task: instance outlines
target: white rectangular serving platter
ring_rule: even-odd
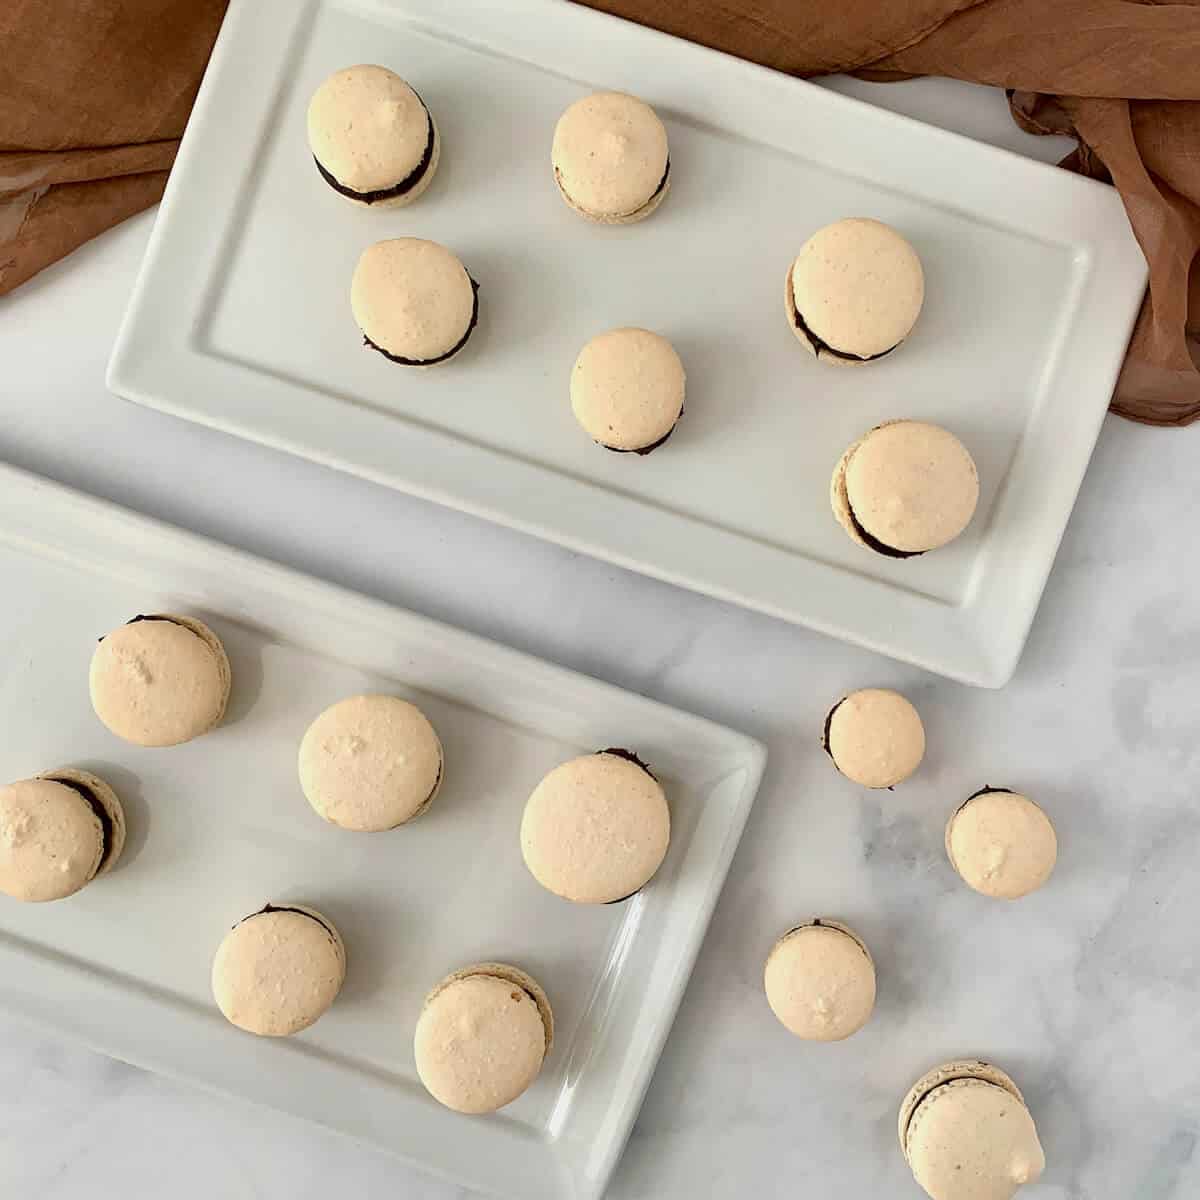
[[[678,584],[830,633],[963,681],[999,687],[1013,672],[1101,424],[1145,284],[1146,267],[1113,189],[875,108],[785,76],[558,0],[234,0],[201,91],[109,369],[109,386],[123,396],[452,505]],[[908,344],[884,361],[851,371],[818,364],[798,345],[784,317],[784,275],[812,230],[844,215],[872,215],[896,225],[919,249],[927,274],[926,307]],[[828,481],[843,448],[873,425],[898,416],[944,423],[967,443],[981,470],[982,504],[967,534],[946,550],[898,563],[853,545],[830,515]],[[321,182],[306,146],[305,111],[309,95],[330,71],[361,61],[383,62],[411,80],[436,115],[444,142],[438,177],[421,200],[402,210],[356,210]],[[356,257],[372,241],[411,234],[452,246],[481,285],[481,324],[456,361],[425,373],[397,366],[361,345],[347,295]],[[596,87],[641,94],[664,115],[671,141],[672,193],[654,218],[632,227],[589,226],[560,202],[548,163],[554,121],[570,102]],[[573,422],[566,391],[577,350],[595,333],[619,325],[647,325],[673,340],[688,369],[687,411],[671,441],[647,458],[603,452]]]
[[[589,1200],[601,1194],[628,1136],[690,973],[760,779],[766,753],[760,744],[734,731],[119,509],[0,464],[0,778],[6,781],[70,763],[108,778],[125,800],[130,838],[118,868],[67,901],[25,906],[0,895],[0,1008],[140,1065],[284,1110],[376,1144],[463,1185],[518,1200]],[[635,746],[663,778],[672,810],[674,836],[663,868],[637,898],[615,906],[573,906],[540,889],[523,866],[517,832],[525,798],[545,772],[562,760],[609,745]],[[559,1026],[553,1051],[533,1088],[499,1115],[467,1119],[439,1107],[415,1076],[411,1036],[427,988],[459,965],[498,959],[522,965],[543,982]],[[446,747],[446,778],[435,806],[410,828],[371,836],[340,831],[314,815],[298,787],[295,751],[308,722],[330,702],[369,689],[414,697],[432,719]],[[228,649],[235,677],[230,712],[219,729],[183,747],[149,751],[118,742],[91,712],[86,674],[96,638],[139,612],[186,611],[210,622]],[[210,999],[209,963],[226,929],[266,901],[309,901],[334,920],[347,943],[349,970],[339,1001],[314,1027],[290,1040],[255,1039],[226,1023]]]

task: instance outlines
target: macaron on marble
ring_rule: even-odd
[[[184,743],[210,731],[222,720],[229,697],[232,677],[229,661],[217,634],[196,618],[173,614],[140,615],[105,636],[94,651],[89,672],[90,697],[96,714],[109,730],[127,742],[146,747],[163,747]]]
[[[352,202],[363,206],[396,207],[406,205],[423,193],[434,177],[440,156],[440,137],[432,115],[414,89],[398,75],[383,66],[365,64],[347,67],[326,78],[313,95],[307,110],[308,142],[318,171],[330,187]]]
[[[459,259],[447,248],[434,241],[405,237],[378,241],[364,250],[358,261],[351,282],[351,310],[368,346],[399,365],[427,367],[443,363],[460,353],[469,340],[479,318],[478,286]]]
[[[933,1200],[1011,1200],[1024,1184],[1037,1182],[1045,1168],[1045,1156],[1032,1118],[1015,1083],[999,1068],[977,1060],[946,1063],[925,1075],[912,1088],[902,1104],[899,1117],[899,1135],[902,1152],[918,1183]]]
[[[628,750],[611,749],[567,761],[549,772],[530,796],[524,811],[520,833],[522,853],[528,869],[541,885],[558,896],[578,903],[603,904],[623,900],[639,891],[655,874],[667,853],[670,837],[670,814],[664,790],[646,765]]]
[[[769,954],[764,971],[764,986],[768,1003],[781,1024],[797,1037],[808,1040],[839,1042],[863,1028],[873,1012],[876,994],[876,978],[873,960],[864,942],[846,925],[821,917],[794,928],[782,936]]]
[[[212,962],[211,988],[218,1007],[229,1022],[246,1032],[269,1037],[289,1036],[311,1026],[331,1007],[343,984],[347,967],[343,941],[331,921],[315,910],[304,906],[269,904],[236,924],[222,941]]]
[[[871,788],[889,788],[901,783],[914,773],[923,759],[926,744],[923,724],[915,708],[904,696],[892,690],[871,688],[852,692],[834,705],[826,717],[822,744],[840,773],[860,785]]]
[[[866,218],[848,218],[823,227],[809,238],[789,269],[786,286],[786,313],[796,338],[821,361],[847,367],[877,360],[893,352],[911,332],[922,307],[924,295],[923,267],[915,250],[898,232],[880,221]]]
[[[591,221],[607,224],[630,224],[646,218],[658,208],[670,188],[670,163],[667,131],[650,104],[623,92],[604,91],[581,98],[564,110],[555,127],[551,156],[554,177],[562,198],[572,209]]]
[[[960,535],[972,519],[980,496],[977,467],[965,446],[952,433],[936,425],[913,420],[894,420],[874,428],[846,450],[835,468],[831,482],[831,503],[835,516],[852,540],[882,556],[899,559],[911,558],[942,547]]]
[[[671,437],[684,409],[686,377],[682,362],[668,339],[642,328],[619,328],[597,335],[584,346],[573,367],[570,384],[571,407],[577,420],[593,441],[614,452],[648,455]]]
[[[532,977],[515,967],[499,963],[484,963],[461,969],[444,978],[427,996],[414,1033],[414,1051],[419,1078],[433,1097],[446,1107],[464,1114],[492,1113],[515,1100],[534,1082],[553,1043],[554,1019],[546,993]]]
[[[985,787],[968,798],[949,819],[945,833],[945,845],[951,864],[969,887],[987,896],[1010,900],[1025,896],[1041,887],[1050,877],[1057,860],[1057,839],[1054,827],[1044,811],[1028,797],[1005,788]]]
[[[312,808],[326,820],[351,831],[374,832],[389,830],[408,823],[429,808],[441,786],[444,764],[442,745],[432,724],[417,706],[392,695],[369,694],[347,698],[326,709],[311,723],[301,742],[297,761],[302,789]]]
[[[24,902],[45,902],[69,897],[112,868],[122,854],[126,833],[124,811],[116,794],[105,781],[88,771],[64,767],[0,788],[0,892]]]

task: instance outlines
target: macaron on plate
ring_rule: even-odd
[[[109,506],[0,465],[0,624],[13,646],[0,691],[0,1011],[28,1018],[115,1056],[288,1111],[384,1147],[469,1188],[519,1200],[592,1200],[601,1193],[636,1116],[757,788],[766,753],[744,735]],[[615,837],[608,870],[574,878],[553,852],[570,849],[569,827],[542,823],[542,882],[527,865],[521,834],[527,804],[548,776],[582,758],[582,787],[603,779]],[[476,1031],[451,1047],[446,1029]]]
[[[234,0],[192,116],[109,372],[109,387],[125,397],[448,504],[672,582],[832,634],[965,682],[999,687],[1014,670],[1103,417],[1145,287],[1146,267],[1117,194],[1094,183],[577,5],[540,0],[403,0],[348,8],[338,1]],[[890,511],[920,446],[868,434],[895,421],[946,431],[938,475],[910,513]],[[845,465],[853,496],[830,511],[831,478],[847,450],[866,437]]]

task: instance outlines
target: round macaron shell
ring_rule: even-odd
[[[435,729],[418,707],[396,696],[364,695],[341,700],[320,714],[305,733],[297,756],[301,788],[315,811],[329,822],[354,831],[377,832],[395,828],[417,817],[432,803],[440,786],[443,768],[443,750]]]
[[[444,980],[427,998],[416,1027],[413,1043],[417,1070],[424,1086],[441,1104],[460,1113],[479,1114],[497,1111],[523,1094],[538,1076],[552,1040],[552,1024],[547,1023],[549,1007],[540,988],[522,972],[497,964],[485,964],[460,971]]]
[[[862,689],[847,696],[834,707],[826,721],[825,746],[839,771],[854,782],[869,788],[889,788],[901,783],[915,772],[924,757],[926,743],[923,725],[915,707],[899,693],[886,689]]]
[[[981,1079],[965,1078],[950,1081],[926,1094],[916,1107],[907,1125],[906,1157],[916,1180],[934,1200],[1011,1200],[1022,1186],[1036,1181],[1045,1169],[1045,1158],[1032,1117],[1023,1103],[1007,1089]]]
[[[881,544],[908,555],[938,549],[960,535],[973,517],[979,498],[979,481],[976,466],[965,446],[949,431],[928,423],[900,419],[875,428],[856,445],[835,473],[835,486],[840,471],[845,502],[860,526]]]
[[[531,794],[524,812],[520,832],[523,857],[531,873],[547,890],[573,902],[604,904],[624,899],[640,890],[655,874],[667,853],[670,837],[670,814],[663,788],[642,766],[611,753],[601,753],[576,758],[552,770]]]
[[[102,857],[95,873],[97,877],[111,871],[122,855],[127,837],[127,828],[123,805],[113,788],[97,775],[79,768],[63,767],[40,774],[39,778],[62,783],[77,789],[83,789],[104,811],[107,822],[107,829],[102,829],[105,841]]]
[[[311,1026],[330,1008],[344,983],[346,959],[344,945],[330,922],[314,910],[298,906],[273,907],[245,918],[226,935],[213,960],[211,981],[214,998],[226,1019],[239,1028],[256,1035],[274,1037],[289,1036]]]
[[[654,446],[671,434],[683,411],[686,379],[683,363],[669,341],[657,334],[641,328],[623,328],[606,332],[590,340],[577,357],[571,375],[570,390],[572,409],[580,425],[598,443],[614,450],[635,451]]]
[[[920,259],[910,244],[892,228],[871,218],[848,218],[822,228],[805,243],[789,271],[790,297],[808,329],[829,347],[863,361],[892,350],[908,336],[920,312],[924,296],[924,280]],[[799,328],[796,335],[822,360],[847,362],[813,344]]]
[[[419,96],[405,80],[386,68],[375,65],[357,65],[335,72],[321,84],[310,101],[306,118],[310,148],[317,162],[344,187],[367,194],[392,188],[409,177],[423,162],[432,135],[436,152],[438,141],[432,120]],[[408,203],[427,187],[438,164],[432,157],[419,181],[408,191],[379,203]]]
[[[377,349],[414,365],[430,364],[456,352],[471,331],[476,312],[475,288],[465,267],[453,253],[438,243],[416,238],[397,238],[374,243],[362,253],[353,275],[351,290],[352,313],[362,332]]]
[[[184,743],[213,729],[223,717],[232,685],[229,661],[218,638],[207,626],[193,618],[164,614],[135,620],[113,631],[101,641],[94,652],[89,673],[89,687],[94,711],[110,731],[127,742],[148,747],[162,747]]]
[[[846,926],[824,919],[795,928],[778,941],[768,958],[764,972],[764,986],[770,1007],[783,1026],[797,1036],[808,1040],[837,1041],[849,1037],[865,1025],[873,1010],[877,991],[874,963],[864,943]]]
[[[104,850],[102,824],[84,797],[62,782],[41,778],[21,781],[0,788],[0,892],[25,902],[45,902],[65,898],[80,890],[97,874]]]
[[[965,802],[947,823],[945,838],[947,853],[953,866],[967,884],[984,895],[1001,899],[1018,899],[1038,889],[1049,879],[1057,860],[1057,838],[1053,825],[1043,810],[1026,796],[1009,791],[995,790],[979,794]]]
[[[910,1088],[901,1105],[898,1118],[898,1132],[901,1148],[907,1158],[906,1145],[908,1126],[916,1109],[927,1095],[942,1085],[958,1079],[976,1079],[988,1082],[1007,1091],[1024,1105],[1024,1098],[1016,1084],[1002,1069],[992,1063],[977,1059],[955,1060],[941,1064],[927,1072]]]
[[[669,150],[666,130],[652,107],[635,97],[621,92],[600,92],[580,99],[566,109],[555,127],[551,160],[559,188],[568,205],[595,221],[618,223],[644,218],[655,209],[665,193]]]

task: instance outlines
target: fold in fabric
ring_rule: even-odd
[[[811,0],[575,0],[797,76],[853,71],[873,80],[939,75],[1005,87],[1016,122],[1032,133],[1066,133],[1079,144],[1062,166],[1115,185],[1149,264],[1151,281],[1113,398],[1114,412],[1160,426],[1189,424],[1200,411],[1200,0],[841,0],[834,6]],[[158,201],[225,9],[223,0],[8,0],[0,8],[0,296],[111,225]]]

